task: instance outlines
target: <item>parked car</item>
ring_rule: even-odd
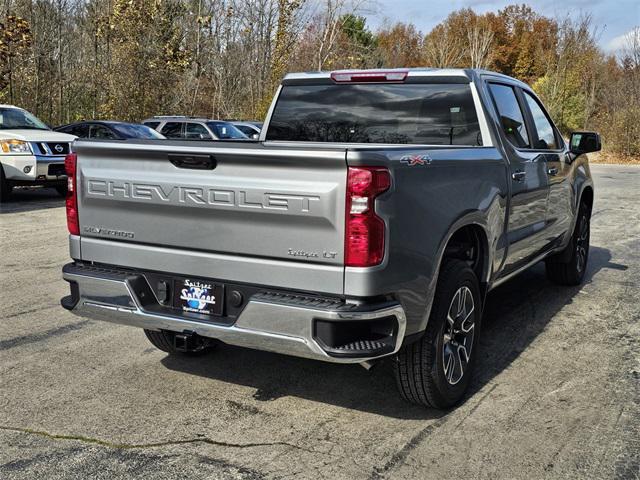
[[[52,131],[46,124],[24,109],[11,105],[0,105],[0,201],[4,202],[8,200],[14,186],[37,186],[54,187],[62,196],[66,195],[67,178],[65,172],[64,163],[65,157],[70,151],[70,145],[76,137],[71,135]]]
[[[263,124],[262,122],[252,121],[247,121],[225,120],[231,123],[237,128],[241,131],[249,138],[254,139],[258,139],[262,128]]]
[[[153,129],[145,125],[115,121],[94,120],[92,121],[83,121],[57,127],[56,131],[72,134],[80,138],[108,139],[113,140],[122,140],[138,138],[141,139],[164,139],[165,137]]]
[[[538,98],[528,85],[507,76],[486,71],[455,69],[396,69],[287,74],[265,124],[265,142],[184,145],[184,141],[148,144],[78,141],[68,163],[77,197],[67,205],[72,259],[62,272],[72,289],[61,305],[75,314],[143,328],[152,344],[170,354],[205,352],[221,342],[332,362],[371,364],[390,356],[402,397],[412,402],[444,409],[460,402],[469,384],[478,353],[486,293],[543,259],[549,279],[563,286],[582,283],[589,254],[589,233],[594,189],[586,153],[601,149],[597,132],[574,132],[566,144]]]
[[[163,134],[166,138],[175,139],[225,140],[240,140],[247,139],[247,136],[232,124],[224,121],[180,116],[158,116],[143,121],[143,124],[148,126]]]

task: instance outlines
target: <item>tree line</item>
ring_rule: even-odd
[[[0,15],[0,102],[15,103],[54,125],[82,119],[105,118],[138,121],[151,115],[168,114],[198,115],[214,118],[263,118],[276,88],[285,72],[380,67],[463,67],[491,69],[526,81],[541,96],[561,131],[592,129],[601,131],[607,151],[620,155],[640,156],[640,28],[636,28],[621,51],[606,55],[598,45],[599,32],[589,16],[552,18],[541,15],[527,5],[513,5],[481,15],[468,8],[452,12],[429,32],[420,32],[411,22],[386,24],[371,30],[362,14],[368,4],[357,0],[68,0],[5,0]]]

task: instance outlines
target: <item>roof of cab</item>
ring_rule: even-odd
[[[395,72],[408,72],[408,77],[433,76],[453,76],[469,78],[464,69],[446,69],[424,68],[392,68],[388,69],[383,68],[379,69],[348,69],[332,71],[320,71],[308,72],[290,73],[285,76],[285,80],[297,80],[320,79],[330,78],[332,74],[338,73],[357,72],[375,73],[376,72],[384,73]]]
[[[332,74],[353,72],[372,73],[378,72],[382,73],[399,72],[407,72],[407,78],[426,77],[449,77],[466,79],[471,82],[482,76],[490,76],[498,78],[523,85],[524,83],[512,77],[499,73],[487,70],[481,69],[445,68],[383,68],[379,69],[349,69],[333,71],[322,71],[308,72],[290,73],[285,76],[283,81],[307,81],[316,79],[321,80],[330,79]]]

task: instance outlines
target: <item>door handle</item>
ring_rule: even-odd
[[[553,176],[557,175],[559,170],[558,169],[557,167],[552,167],[548,169],[547,172],[549,175]]]
[[[211,170],[216,167],[216,163],[215,159],[212,155],[194,154],[186,154],[174,153],[176,154],[169,153],[168,156],[169,161],[178,168],[188,169]]]
[[[512,179],[517,182],[522,182],[524,179],[526,175],[526,172],[524,171],[514,171],[516,172],[512,173]]]

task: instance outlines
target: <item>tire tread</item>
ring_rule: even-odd
[[[434,407],[439,408],[440,403],[436,385],[433,379],[430,369],[433,364],[433,351],[430,347],[440,329],[430,320],[423,338],[404,347],[397,355],[394,368],[397,385],[401,395],[406,401],[428,407]],[[446,260],[441,269],[432,308],[432,316],[440,308],[443,303],[447,303],[446,288],[441,287],[452,280],[450,278],[456,278],[459,272],[468,268],[465,262],[458,260]]]

